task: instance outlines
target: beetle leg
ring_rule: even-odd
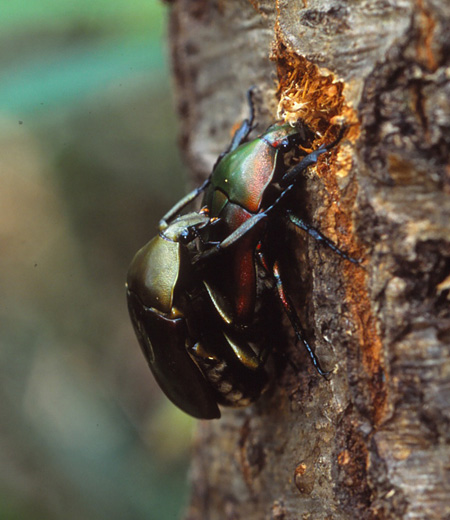
[[[193,263],[196,263],[201,260],[214,256],[229,247],[233,245],[244,236],[248,232],[254,228],[259,222],[267,218],[267,212],[262,212],[252,216],[222,241],[217,243],[211,242],[212,247],[200,253],[193,259]]]
[[[287,213],[287,218],[296,226],[301,229],[305,231],[318,242],[322,243],[343,258],[355,264],[359,264],[361,261],[360,259],[356,259],[350,256],[338,248],[336,244],[313,227],[294,214],[290,210]]]
[[[276,210],[279,205],[288,194],[294,187],[299,174],[307,168],[317,162],[319,156],[333,148],[341,139],[347,127],[343,127],[340,132],[338,138],[330,144],[325,146],[325,145],[312,152],[306,156],[297,164],[290,169],[280,180],[279,184],[282,190],[276,200],[265,210],[264,214],[267,216],[271,213]]]
[[[249,117],[244,120],[236,131],[228,148],[220,154],[213,168],[212,172],[224,156],[233,151],[246,140],[253,127],[254,117],[254,112],[253,93],[256,87],[252,86],[247,90],[247,100],[249,107]],[[161,231],[167,228],[169,222],[200,194],[205,190],[210,183],[211,176],[206,179],[202,185],[189,193],[173,206],[162,218],[159,223],[159,227]]]
[[[220,154],[213,168],[213,171],[224,156],[233,151],[244,141],[245,141],[252,129],[254,118],[254,106],[252,96],[255,87],[250,87],[247,93],[247,99],[249,107],[249,117],[243,121],[239,128],[237,129],[227,150]],[[170,221],[175,217],[189,204],[205,190],[210,183],[211,175],[204,182],[201,186],[193,190],[174,205],[162,218],[159,223],[159,228],[161,232],[168,227]]]
[[[330,150],[339,143],[348,127],[344,126],[340,130],[338,137],[329,145],[324,145],[306,156],[296,165],[291,168],[282,178],[279,183],[282,190],[275,201],[263,213],[267,216],[275,211],[283,200],[295,186],[295,182],[301,172],[310,166],[316,163],[320,155]],[[332,241],[308,224],[288,211],[288,217],[291,222],[307,232],[318,241],[322,242],[339,255],[353,263],[359,264],[361,261],[351,257],[339,249]]]
[[[279,183],[282,188],[289,187],[296,179],[300,173],[310,166],[316,163],[320,155],[327,152],[336,146],[341,140],[347,128],[345,125],[340,130],[338,137],[331,143],[327,145],[322,145],[316,150],[310,153],[303,158],[299,163],[294,166],[284,174]]]
[[[235,133],[229,148],[228,153],[235,150],[240,144],[245,141],[249,134],[252,129],[253,124],[254,120],[254,111],[253,94],[255,87],[253,86],[248,89],[247,94],[247,100],[249,108],[249,115],[248,119],[245,119]]]
[[[234,150],[247,139],[248,136],[252,129],[254,120],[254,111],[253,94],[255,87],[253,86],[248,89],[247,94],[247,100],[249,108],[249,117],[243,121],[239,127],[235,132],[233,136],[232,140],[230,144],[226,150],[220,154],[215,163],[213,169],[214,170],[223,157]]]
[[[251,370],[255,371],[261,368],[265,363],[267,359],[269,353],[268,349],[264,349],[258,354],[254,352],[250,345],[244,342],[239,343],[233,339],[230,335],[223,331],[223,334],[227,341],[233,353],[236,357],[240,364]]]
[[[171,220],[175,217],[189,204],[198,196],[205,190],[210,183],[210,177],[207,178],[201,186],[193,190],[174,205],[162,218],[159,223],[159,230],[162,231],[167,228]]]
[[[274,264],[272,269],[270,269],[262,249],[260,242],[256,247],[256,252],[262,266],[267,273],[273,277],[277,290],[278,295],[284,310],[290,321],[298,339],[302,342],[310,357],[318,373],[324,377],[330,373],[325,371],[321,367],[318,359],[307,341],[306,341],[302,326],[290,299],[288,295],[285,293],[280,274],[279,266],[277,260]],[[287,359],[295,371],[297,368],[291,359]]]
[[[279,298],[282,304],[283,308],[291,323],[297,337],[303,344],[307,351],[318,373],[324,377],[330,373],[321,368],[319,360],[309,344],[306,340],[303,328],[289,297],[284,290],[283,284],[280,275],[278,262],[275,262],[273,268],[273,273]]]

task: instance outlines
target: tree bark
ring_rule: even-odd
[[[360,266],[353,265],[296,230],[286,230],[287,246],[283,252],[288,288],[322,365],[333,372],[328,380],[318,376],[301,346],[295,344],[289,325],[285,323],[287,342],[274,346],[273,384],[255,405],[243,410],[224,410],[220,421],[199,422],[192,467],[192,492],[186,520],[243,519],[450,519],[450,166],[449,162],[450,120],[450,3],[436,0],[402,0],[350,2],[327,0],[178,0],[172,5],[170,37],[181,130],[181,146],[196,183],[208,175],[218,154],[226,148],[234,127],[246,114],[245,91],[256,84],[257,134],[279,117],[302,117],[314,131],[325,136],[332,126],[344,121],[350,128],[338,151],[332,152],[307,174],[298,199],[299,210],[311,223],[353,256],[364,259]],[[275,359],[280,351],[289,357],[298,370]]]

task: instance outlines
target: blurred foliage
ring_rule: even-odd
[[[136,250],[154,235],[158,219],[184,192],[181,166],[176,150],[176,127],[164,47],[164,6],[152,0],[125,2],[74,0],[21,0],[2,6],[0,21],[0,171],[1,180],[0,263],[0,389],[1,411],[0,434],[0,516],[1,520],[68,519],[177,519],[186,495],[186,471],[192,422],[162,398],[142,357],[127,316],[124,288],[127,267]]]

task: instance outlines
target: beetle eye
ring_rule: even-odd
[[[283,152],[287,152],[291,150],[296,143],[296,140],[289,137],[286,137],[286,138],[279,142],[279,149],[283,151]]]
[[[179,242],[182,243],[187,243],[191,241],[192,239],[192,234],[191,230],[187,227],[180,232],[179,238]]]

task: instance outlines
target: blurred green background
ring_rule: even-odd
[[[165,44],[166,7],[154,0],[17,0],[0,6],[0,246],[0,519],[66,519],[156,519],[161,520],[178,518],[187,495],[186,472],[193,423],[161,396],[139,350],[128,319],[124,287],[127,266],[135,252],[155,234],[157,219],[186,191],[176,145],[177,134]]]

